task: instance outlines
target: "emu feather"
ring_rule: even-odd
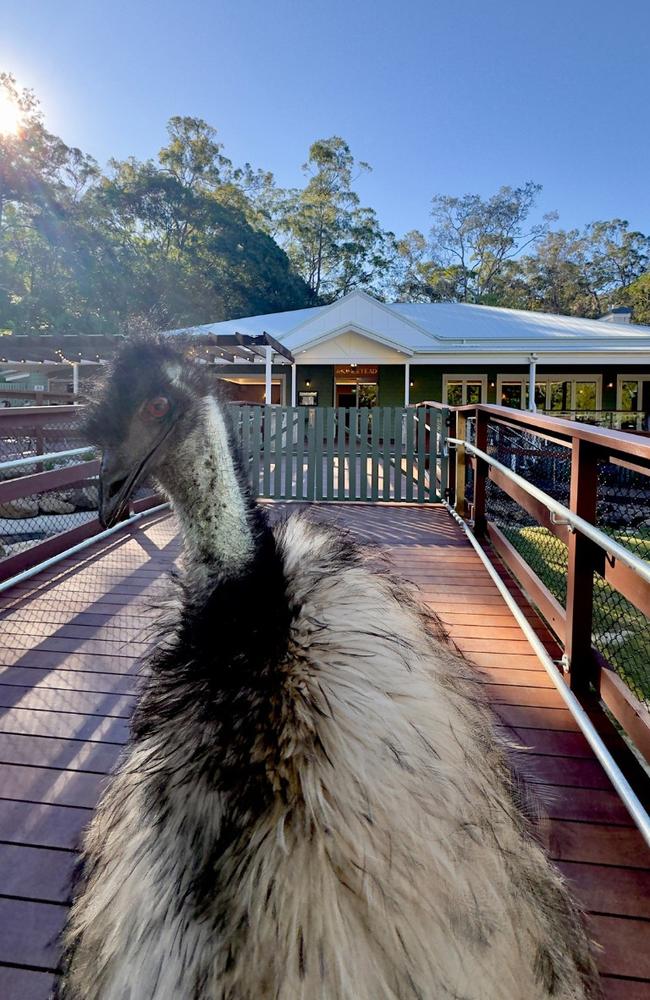
[[[149,343],[125,350],[90,427],[105,448],[105,491],[154,449],[146,465],[175,503],[186,541],[187,561],[176,610],[150,659],[129,746],[85,836],[80,882],[66,932],[59,1000],[500,1000],[582,1000],[597,993],[588,941],[562,880],[530,835],[507,759],[465,666],[406,590],[358,552],[349,538],[300,514],[271,529],[250,498],[219,401],[201,372],[163,344]],[[169,430],[139,425],[143,406],[152,395],[170,401]]]

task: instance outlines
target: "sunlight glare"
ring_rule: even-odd
[[[21,112],[17,105],[4,93],[0,91],[0,135],[9,135],[17,132],[22,117]]]

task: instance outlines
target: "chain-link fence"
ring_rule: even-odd
[[[48,414],[27,409],[2,412],[0,420],[0,560],[17,554],[45,539],[85,524],[96,519],[98,504],[97,472],[94,451],[83,439],[79,412],[70,408],[50,407]]]
[[[625,680],[636,695],[650,705],[650,619],[607,583],[600,573],[595,573],[593,642],[595,646]],[[596,525],[643,560],[650,560],[650,475],[614,463],[600,462],[598,466],[598,484]]]
[[[599,573],[594,573],[592,643],[640,700],[650,705],[650,619],[613,588]],[[562,606],[566,607],[568,551],[567,545],[549,529],[541,524],[495,483],[488,479],[486,509],[488,519],[493,522]],[[643,559],[650,559],[650,476],[623,466],[599,462],[596,526]],[[571,449],[560,442],[530,431],[495,425],[489,425],[488,451],[494,458],[565,506],[569,505],[571,470]],[[468,482],[468,500],[473,485]]]

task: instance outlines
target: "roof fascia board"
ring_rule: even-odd
[[[479,347],[487,343],[494,344],[511,344],[515,343],[522,344],[533,349],[542,349],[550,343],[549,339],[525,339],[520,335],[510,337],[504,336],[484,337],[480,338],[474,337],[443,337],[439,338],[445,345],[468,346]],[[650,336],[643,334],[632,335],[628,332],[626,337],[622,333],[616,342],[623,341],[619,346],[626,347],[625,341],[630,340],[630,346],[645,342],[646,349],[650,349]],[[553,342],[570,342],[579,339],[585,344],[585,340],[574,335],[557,331],[553,337]],[[603,342],[612,338],[602,337]]]
[[[606,366],[618,365],[631,366],[647,365],[648,351],[641,349],[634,351],[628,349],[623,352],[614,350],[610,351],[599,350],[585,351],[580,353],[558,350],[551,351],[547,350],[538,352],[537,365],[561,364],[568,365],[588,365],[600,364]],[[501,364],[529,364],[529,351],[521,350],[495,353],[487,351],[483,352],[470,351],[464,352],[445,351],[434,354],[417,353],[410,360],[411,365],[438,365],[455,364],[490,365],[497,366]]]

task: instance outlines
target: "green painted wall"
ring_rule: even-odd
[[[382,406],[392,406],[396,407],[403,406],[404,400],[404,367],[400,365],[383,365],[379,367],[378,382],[378,404]]]
[[[488,403],[496,403],[496,384],[498,375],[516,375],[528,377],[528,365],[507,365],[462,364],[456,365],[419,365],[411,362],[410,380],[414,383],[410,390],[410,402],[415,403],[427,400],[442,401],[443,374],[488,375]],[[594,373],[602,375],[602,409],[616,409],[617,375],[624,374],[646,373],[650,371],[650,361],[646,364],[610,367],[555,364],[551,365],[537,364],[538,375]],[[297,391],[317,391],[319,405],[328,406],[334,405],[334,365],[297,365]],[[402,406],[404,398],[404,367],[400,365],[380,365],[379,370],[379,406]],[[255,374],[264,377],[264,367],[260,365],[233,365],[223,369],[223,374]],[[286,379],[286,402],[290,403],[291,371],[289,365],[273,365],[273,375],[283,374]]]
[[[427,401],[441,401],[442,395],[442,367],[429,365],[417,365],[411,364],[410,372],[413,385],[410,390],[410,403],[415,403]]]
[[[334,367],[326,365],[297,365],[297,401],[301,391],[318,391],[318,406],[334,406]],[[305,384],[310,381],[310,387]]]

